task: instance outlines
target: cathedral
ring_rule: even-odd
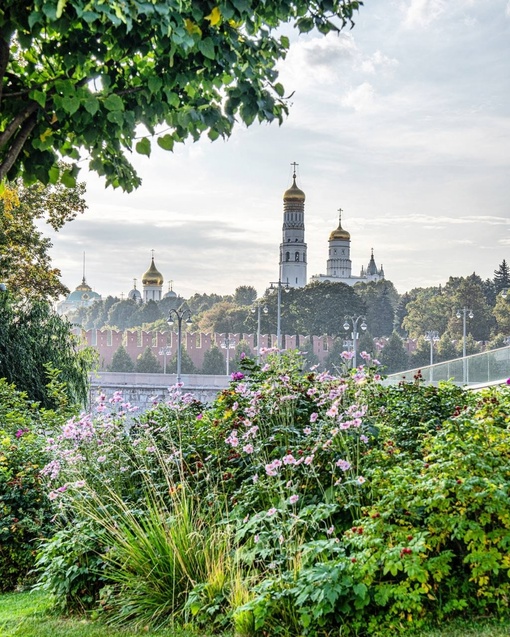
[[[292,186],[283,194],[283,215],[282,242],[280,246],[280,258],[279,262],[280,280],[290,287],[304,287],[307,282],[307,245],[305,241],[304,211],[305,199],[305,193],[296,185],[296,164],[294,163],[293,181]],[[350,233],[342,227],[340,210],[338,227],[329,234],[329,242],[328,258],[326,266],[326,274],[312,275],[310,282],[318,281],[341,282],[351,286],[359,282],[378,281],[384,279],[384,272],[383,267],[377,268],[372,248],[370,260],[365,269],[362,265],[360,276],[352,275],[352,263],[350,257]]]
[[[293,288],[301,288],[307,284],[307,245],[305,241],[305,194],[298,186],[296,180],[296,170],[297,164],[293,163],[293,182],[290,188],[286,190],[283,196],[283,217],[282,240],[279,253],[279,281]],[[310,282],[318,281],[341,282],[351,286],[359,282],[378,281],[384,279],[384,267],[377,268],[372,250],[368,266],[362,268],[359,276],[353,275],[350,254],[351,237],[349,232],[343,228],[340,210],[338,227],[330,233],[326,274],[312,275]],[[168,292],[163,295],[163,276],[156,267],[153,250],[150,266],[142,276],[142,291],[137,289],[136,281],[126,297],[139,303],[146,303],[150,301],[160,301],[164,298],[178,298],[170,284]],[[101,296],[90,288],[86,282],[84,260],[83,281],[58,307],[59,314],[69,314],[81,307],[88,306],[97,300],[101,300]]]

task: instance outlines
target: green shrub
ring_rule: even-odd
[[[29,581],[29,573],[34,564],[37,550],[37,541],[51,532],[51,519],[55,512],[43,486],[40,471],[50,457],[45,449],[46,439],[41,433],[46,424],[54,421],[55,414],[48,412],[38,412],[37,404],[28,400],[26,394],[18,391],[4,379],[0,379],[0,591],[8,591]]]

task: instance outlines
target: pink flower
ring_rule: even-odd
[[[335,404],[334,403],[326,413],[327,416],[330,417],[336,417],[338,414],[338,406]]]
[[[203,418],[203,414],[201,413],[197,415],[196,418],[197,420],[201,420]]]
[[[329,535],[333,534],[334,530],[334,526],[329,527],[326,531],[326,534]]]
[[[277,509],[273,507],[267,511],[267,516],[272,516],[277,513]]]
[[[365,435],[361,435],[360,437],[360,441],[366,444],[368,444],[369,441],[367,436]]]
[[[258,543],[260,539],[260,535],[258,534],[257,533],[254,537],[254,542],[257,543]]]
[[[290,495],[289,502],[291,504],[295,504],[299,499],[299,495],[295,494],[291,496]]]
[[[100,463],[102,463],[106,461],[106,456],[102,455],[97,458],[97,461]]]
[[[249,454],[253,453],[254,449],[254,448],[252,444],[248,444],[243,447],[243,451],[248,454]]]
[[[292,454],[287,454],[287,455],[283,457],[283,464],[288,465],[295,464],[296,462],[296,460]]]
[[[357,482],[360,484],[362,484],[367,480],[362,476],[358,476],[357,478]]]
[[[360,353],[360,357],[367,361],[370,361],[371,359],[371,355],[365,351],[363,351]]]
[[[315,412],[310,415],[310,422],[313,423],[318,419],[318,413]]]
[[[341,358],[345,360],[349,360],[353,359],[354,355],[354,353],[349,351],[343,351],[340,356],[341,356]]]
[[[351,463],[346,460],[340,459],[336,462],[336,466],[338,466],[342,471],[346,471],[350,469],[351,467]]]
[[[303,433],[306,435],[310,435],[312,431],[310,427],[306,427],[303,429]]]
[[[313,453],[312,455],[306,457],[304,461],[305,464],[307,465],[311,465],[313,461],[314,457]]]

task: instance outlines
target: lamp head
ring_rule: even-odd
[[[345,321],[343,325],[343,328],[346,330],[348,330],[350,326],[351,325],[347,322],[349,321]]]
[[[188,325],[192,325],[192,321],[193,323],[191,316],[189,316],[186,321],[187,326]]]
[[[459,309],[456,313],[456,317],[459,318],[461,318],[461,313]]]
[[[264,314],[268,314],[268,310],[269,311],[267,306],[265,305],[263,308],[263,312]]]
[[[474,316],[473,312],[470,310],[469,315],[468,315],[471,320]]]
[[[365,331],[367,329],[367,325],[365,321],[364,319],[360,326],[363,331]]]

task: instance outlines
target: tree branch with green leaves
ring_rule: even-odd
[[[0,179],[22,177],[26,183],[55,183],[59,155],[72,164],[66,180],[73,186],[81,161],[88,160],[90,169],[104,177],[106,184],[129,191],[140,185],[140,179],[125,153],[151,154],[153,137],[160,148],[171,151],[175,144],[207,135],[212,141],[229,136],[237,120],[249,125],[257,120],[282,122],[288,108],[284,88],[278,81],[276,65],[287,53],[290,39],[278,33],[279,26],[290,21],[301,33],[316,29],[324,34],[353,25],[353,17],[363,2],[344,0],[276,0],[267,4],[249,0],[222,0],[217,3],[168,0],[132,0],[128,2],[89,0],[4,0],[0,13]]]

